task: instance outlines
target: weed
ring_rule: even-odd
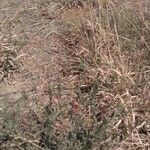
[[[3,102],[1,119],[2,123],[0,137],[0,142],[2,149],[49,150],[83,150],[87,149],[92,150],[109,150],[116,149],[129,150],[134,149],[145,150],[149,150],[150,114],[149,108],[150,106],[149,98],[150,82],[150,58],[150,41],[149,36],[150,30],[150,23],[149,2],[146,3],[145,9],[140,8],[140,12],[133,8],[129,7],[127,1],[121,4],[117,1],[99,0],[91,1],[77,0],[59,1],[42,0],[31,3],[24,3],[36,8],[34,10],[38,15],[32,20],[36,22],[32,27],[35,34],[28,32],[32,30],[27,26],[22,30],[26,38],[14,43],[13,36],[14,30],[10,27],[7,36],[8,43],[13,45],[19,51],[5,51],[1,53],[0,68],[3,75],[2,78],[7,78],[12,72],[16,75],[14,70],[21,70],[18,66],[16,59],[19,52],[28,53],[27,57],[20,59],[23,65],[22,69],[30,74],[33,78],[27,77],[25,81],[21,82],[24,86],[21,87],[22,97],[15,101],[12,108]],[[49,17],[51,13],[54,14],[54,18]],[[34,91],[29,92],[32,86]],[[134,5],[134,1],[129,3]],[[11,98],[15,95],[12,93]],[[7,33],[3,32],[4,36]],[[8,98],[7,103],[10,103]],[[22,76],[21,72],[18,73]]]

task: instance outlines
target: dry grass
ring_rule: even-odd
[[[1,149],[10,150],[81,150],[87,149],[96,150],[150,150],[150,145],[150,74],[150,14],[149,10],[150,6],[149,2],[142,2],[126,1],[122,3],[118,1],[97,0],[93,1],[83,0],[84,1],[76,0],[61,1],[45,0],[9,1],[5,0],[0,8],[0,18],[1,22],[0,27],[0,37],[1,43],[0,48],[0,87],[0,111],[1,115],[0,134],[0,139]]]

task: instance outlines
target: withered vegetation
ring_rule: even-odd
[[[142,1],[126,0],[127,1],[111,0],[4,0],[0,2],[0,116],[0,149],[9,150],[110,150],[150,150],[150,4],[149,0]]]

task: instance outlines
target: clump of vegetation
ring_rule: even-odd
[[[31,100],[40,105],[40,101],[41,97],[45,97],[45,104],[42,108],[42,112],[30,107],[23,116],[21,103],[16,112],[7,106],[1,109],[1,127],[0,142],[2,149],[47,150],[57,150],[61,149],[66,150],[95,150],[116,149],[129,150],[133,149],[142,150],[148,150],[150,147],[150,142],[149,138],[150,132],[150,96],[149,92],[150,88],[150,41],[149,37],[150,31],[150,12],[142,9],[140,13],[135,9],[128,8],[126,5],[120,4],[105,0],[97,0],[93,1],[57,1],[60,17],[57,21],[57,15],[52,19],[57,27],[57,31],[52,30],[45,38],[44,42],[48,45],[49,43],[45,42],[47,38],[55,41],[53,47],[48,51],[46,50],[47,54],[52,55],[52,62],[58,70],[59,77],[55,80],[54,75],[46,74],[46,66],[44,69],[44,79],[48,80],[45,87],[42,78],[41,95],[38,92],[33,96],[27,92],[20,98],[27,102]],[[48,7],[51,1],[42,1],[43,3],[37,3],[39,10],[41,5],[45,4],[49,13]],[[60,2],[62,6],[60,11]],[[18,103],[23,101],[19,99]],[[146,6],[148,7],[149,1]]]

